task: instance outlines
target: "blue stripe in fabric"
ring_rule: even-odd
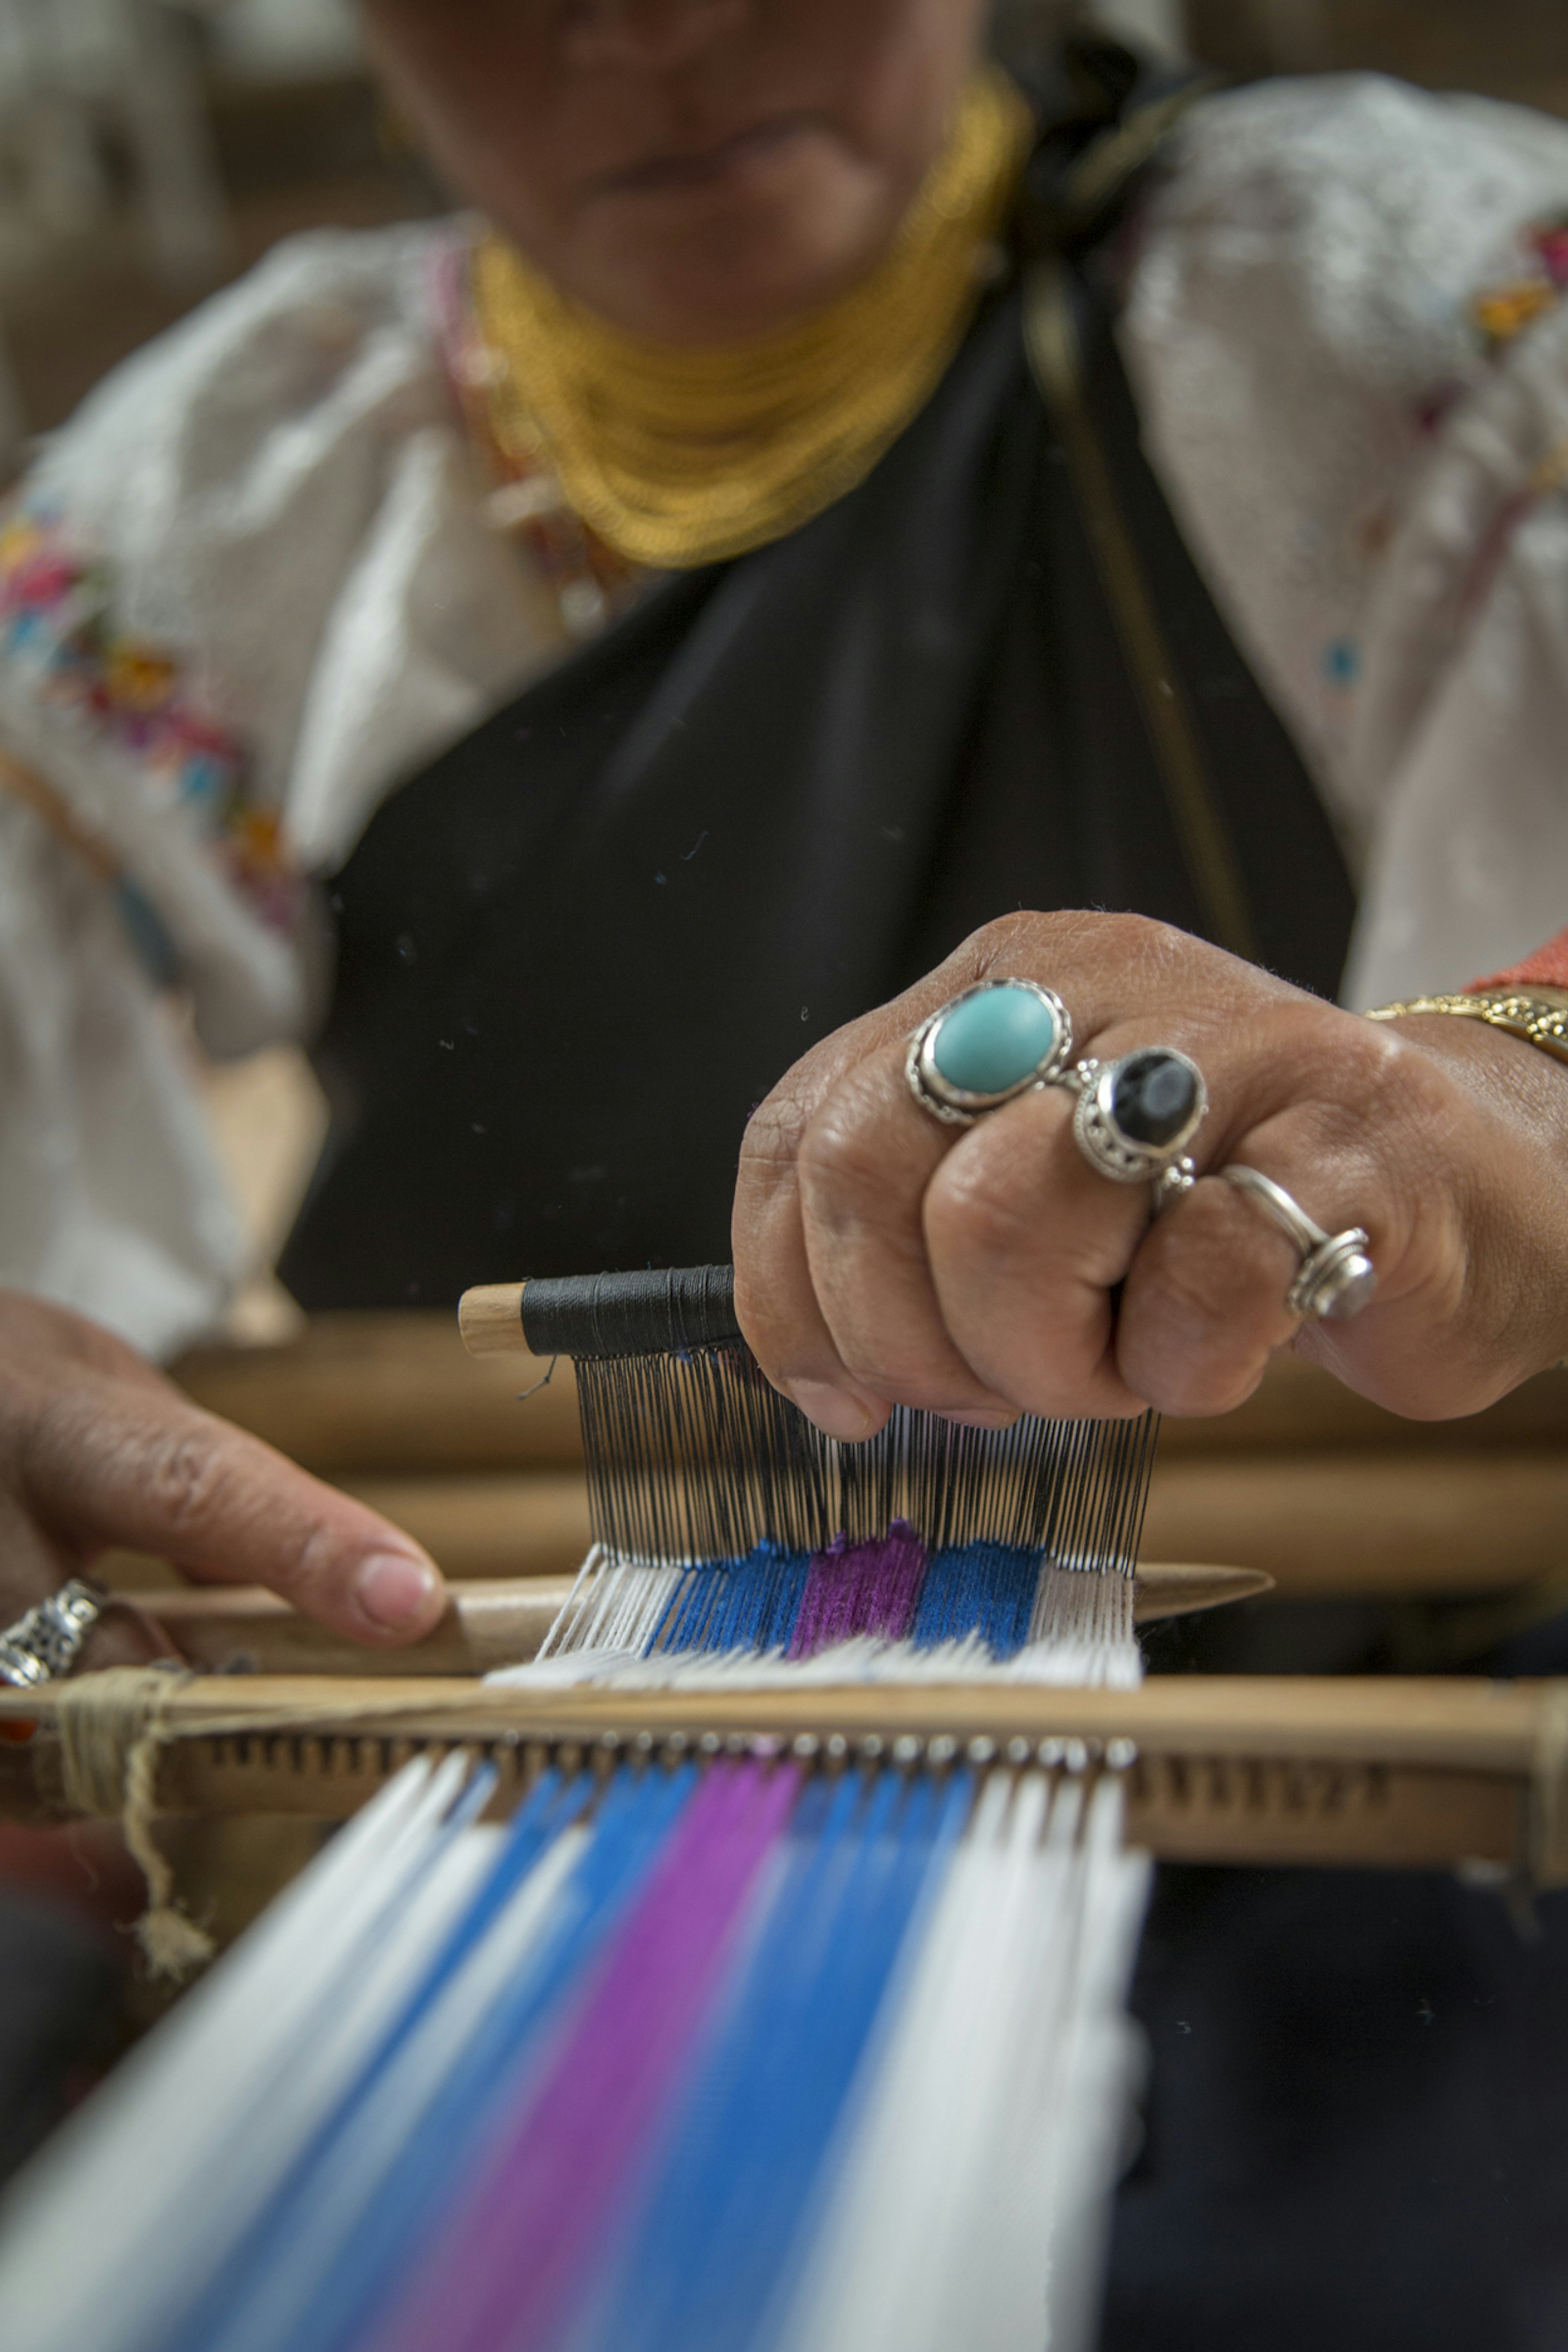
[[[1037,1549],[979,1541],[938,1551],[930,1561],[909,1638],[919,1650],[978,1634],[999,1660],[1012,1657],[1026,1644],[1045,1556]]]
[[[765,1540],[742,1558],[699,1565],[689,1570],[672,1595],[647,1646],[647,1655],[683,1652],[764,1651],[788,1645],[805,1591],[812,1556]]]
[[[367,2099],[467,1958],[489,1930],[555,1835],[581,1814],[595,1791],[591,1775],[577,1775],[569,1785],[552,1769],[542,1775],[518,1811],[495,1862],[434,1957],[428,1968],[333,2111],[302,2148],[279,2185],[173,2333],[160,2336],[158,2352],[218,2352],[247,2296],[246,2279],[267,2275],[274,2263],[286,2262],[291,2239],[314,2192],[314,2184]],[[465,1827],[481,1810],[497,1780],[492,1769],[475,1776],[455,1809],[452,1827]]]
[[[556,1934],[537,1961],[491,2011],[396,2160],[359,2231],[344,2246],[310,2329],[292,2337],[287,2352],[342,2352],[363,2341],[418,2258],[437,2258],[445,2226],[463,2200],[470,2173],[485,2160],[493,2131],[515,2122],[521,2083],[542,2032],[549,2028],[562,2001],[583,1997],[585,1977],[654,1865],[673,1826],[700,1785],[698,1769],[689,1765],[669,1775],[620,1769],[601,1806],[592,1839],[569,1885]]]
[[[822,1807],[814,1789],[804,1796],[787,1843],[784,1875],[745,1973],[696,2079],[651,2186],[615,2291],[585,2341],[609,2352],[730,2352],[755,2342],[819,2192],[823,2167],[912,1916],[936,1867],[944,1867],[972,1807],[972,1776],[957,1772],[944,1784],[884,1771],[867,1787],[857,1773],[844,1775]]]
[[[563,1890],[552,1927],[516,1979],[476,2022],[468,2044],[423,2112],[414,2116],[355,2224],[336,2250],[330,2273],[286,2337],[286,2352],[342,2352],[366,2340],[415,2264],[436,2252],[498,2125],[514,2120],[534,2051],[563,2002],[581,1997],[586,1975],[658,1857],[667,1836],[699,1784],[695,1766],[667,1775],[622,1768],[604,1792],[591,1839]],[[576,1816],[569,1797],[593,1785],[584,1777],[571,1784],[539,1851]],[[301,2200],[310,2190],[307,2179],[298,2185]],[[201,2352],[218,2352],[210,2336]]]

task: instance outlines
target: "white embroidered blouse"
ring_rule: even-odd
[[[163,1353],[214,1323],[240,1244],[162,980],[176,971],[202,1045],[226,1056],[308,1029],[324,963],[298,877],[330,875],[397,784],[568,650],[583,625],[528,551],[504,532],[449,385],[449,259],[460,226],[301,236],[112,374],[48,446],[0,527],[0,1281],[61,1299]],[[1153,463],[1237,637],[1285,717],[1348,841],[1363,882],[1348,1003],[1456,984],[1528,952],[1568,917],[1568,125],[1483,101],[1432,97],[1375,77],[1265,84],[1194,108],[1131,243],[1121,339]]]

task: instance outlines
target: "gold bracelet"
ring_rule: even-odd
[[[1404,1016],[1433,1013],[1479,1020],[1524,1040],[1561,1062],[1568,1063],[1568,994],[1549,996],[1510,990],[1425,996],[1376,1008],[1364,1017],[1384,1022]]]

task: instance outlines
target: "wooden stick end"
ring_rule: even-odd
[[[474,1357],[527,1350],[521,1322],[522,1283],[476,1286],[461,1295],[458,1310],[459,1330],[467,1350]]]

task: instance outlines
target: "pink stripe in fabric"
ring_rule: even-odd
[[[493,2352],[543,2345],[567,2315],[614,2206],[677,2085],[730,1952],[731,1935],[764,1862],[786,1824],[800,1782],[795,1767],[718,1763],[710,1767],[630,1916],[618,1931],[597,1983],[451,2238],[415,2288],[413,2307],[387,2331],[386,2352]]]
[[[851,1544],[841,1534],[827,1549],[814,1556],[787,1654],[791,1660],[808,1658],[834,1643],[862,1634],[903,1639],[912,1623],[927,1565],[926,1545],[905,1520],[894,1519],[886,1538]]]

